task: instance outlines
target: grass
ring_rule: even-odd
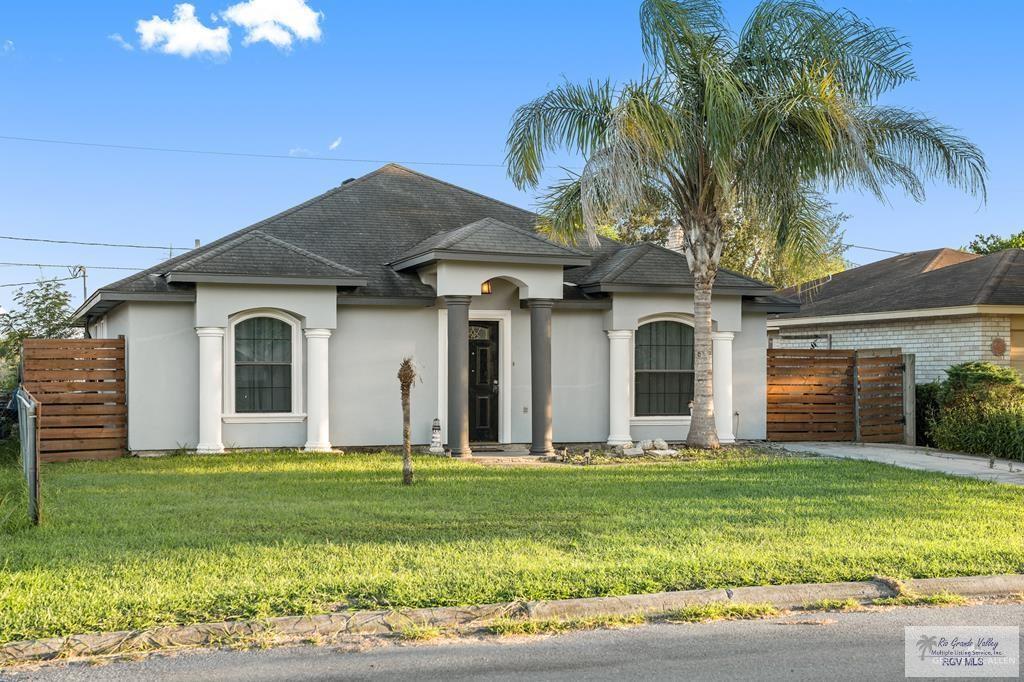
[[[849,598],[845,599],[824,599],[809,603],[805,605],[802,609],[812,611],[839,611],[843,612],[858,611],[864,610],[863,604],[854,598]]]
[[[739,603],[715,603],[691,606],[666,614],[665,621],[672,623],[684,623],[702,622],[718,620],[743,620],[756,619],[777,615],[781,612],[774,605],[767,603],[755,603],[751,604]]]
[[[1018,531],[1024,516],[1024,489],[864,463],[811,458],[740,458],[597,467],[490,467],[442,458],[417,458],[415,486],[402,487],[398,455],[335,455],[286,451],[43,465],[42,474],[43,526],[0,531],[0,641],[176,623],[320,613],[334,609],[415,607],[611,595],[709,587],[869,579],[873,576],[927,577],[1024,571],[1024,547]],[[19,485],[19,469],[0,467],[0,494]]]
[[[484,629],[488,632],[502,636],[525,635],[556,634],[579,630],[590,630],[602,628],[619,628],[643,624],[648,621],[643,615],[638,614],[623,616],[599,616],[582,618],[562,619],[525,619],[503,618],[495,620]]]
[[[872,605],[883,606],[908,606],[931,605],[936,606],[959,605],[965,604],[968,600],[961,595],[947,592],[940,592],[929,595],[922,595],[911,593],[903,594],[893,597],[876,599],[872,601]]]
[[[406,641],[426,641],[436,639],[444,635],[444,633],[440,627],[422,624],[411,623],[402,627],[397,633],[399,638]]]

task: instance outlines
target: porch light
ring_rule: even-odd
[[[482,283],[481,288],[481,294],[492,294],[492,287],[491,280],[487,280]]]

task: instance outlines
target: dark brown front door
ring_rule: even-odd
[[[498,442],[498,403],[499,397],[498,350],[498,322],[469,321],[469,424],[470,440],[477,442]]]

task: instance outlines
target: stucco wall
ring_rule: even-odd
[[[778,348],[808,348],[817,340],[816,347],[842,349],[897,348],[916,355],[916,379],[919,384],[944,378],[946,368],[954,364],[971,361],[985,361],[1004,366],[1011,366],[1011,316],[973,315],[966,316],[886,320],[877,322],[838,325],[788,326],[772,332],[772,345]],[[997,356],[991,351],[992,340],[998,337],[1005,341],[1009,349],[1003,356]]]
[[[323,313],[323,296],[297,297],[245,287],[217,287],[206,290],[214,296],[200,296],[198,325],[196,306],[190,303],[124,303],[108,313],[105,325],[108,336],[126,335],[128,342],[129,394],[129,447],[134,450],[162,450],[194,446],[198,440],[198,343],[195,326],[223,326],[233,313],[262,306],[263,301],[276,301],[307,323],[314,319],[317,326],[336,327],[329,341],[331,442],[338,446],[394,445],[401,441],[401,413],[396,372],[402,357],[413,357],[420,377],[412,399],[413,442],[429,443],[431,421],[439,415],[438,392],[439,307],[332,306],[332,316]],[[617,299],[613,310],[555,308],[552,317],[552,353],[554,433],[555,442],[602,442],[608,437],[609,383],[609,343],[605,331],[613,324],[634,324],[654,314],[692,312],[691,296],[640,296],[630,294]],[[712,310],[718,329],[734,331],[733,350],[734,412],[737,438],[764,438],[764,315],[742,312],[739,297],[717,297]],[[520,307],[518,293],[513,284],[498,281],[491,295],[474,297],[471,313],[484,310],[508,310],[511,320],[512,365],[510,379],[512,443],[528,443],[531,438],[530,353],[529,311]],[[223,441],[226,447],[301,447],[306,440],[304,421],[280,423],[223,423]],[[664,423],[631,423],[633,439],[660,437],[676,441],[685,438],[689,420],[677,418]]]
[[[437,310],[432,308],[412,308],[345,306],[338,308],[338,326],[329,343],[331,423],[331,440],[333,444],[357,446],[401,443],[402,419],[399,386],[396,376],[401,360],[407,356],[413,359],[419,379],[411,394],[412,439],[414,443],[429,443],[432,421],[437,415]]]
[[[107,338],[126,337],[126,364],[128,380],[128,449],[133,450],[161,450],[195,447],[198,440],[198,341],[195,334],[193,305],[189,303],[158,303],[136,302],[119,306],[106,315],[106,323],[98,325],[94,330],[104,330]]]

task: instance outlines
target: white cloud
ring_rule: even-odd
[[[127,51],[134,51],[134,46],[126,41],[120,33],[113,33],[107,37],[123,49]]]
[[[13,41],[8,39],[3,41],[2,45],[0,45],[0,53],[5,55],[15,53],[15,45]]]
[[[230,55],[229,32],[228,27],[210,28],[201,23],[196,17],[194,5],[187,3],[182,3],[175,6],[172,20],[167,20],[155,15],[149,20],[138,20],[136,30],[140,37],[140,44],[143,49],[157,49],[166,54],[176,54],[185,57],[206,53],[213,55]]]
[[[342,137],[338,137],[329,144],[328,149],[332,151],[338,148],[342,141]]]
[[[312,151],[306,148],[300,147],[296,147],[289,150],[288,155],[294,157],[308,157],[313,155]]]
[[[229,7],[221,14],[224,19],[246,29],[243,45],[266,41],[281,49],[290,49],[293,39],[319,41],[322,35],[320,25],[322,13],[312,9],[306,4],[306,0],[245,0]]]

